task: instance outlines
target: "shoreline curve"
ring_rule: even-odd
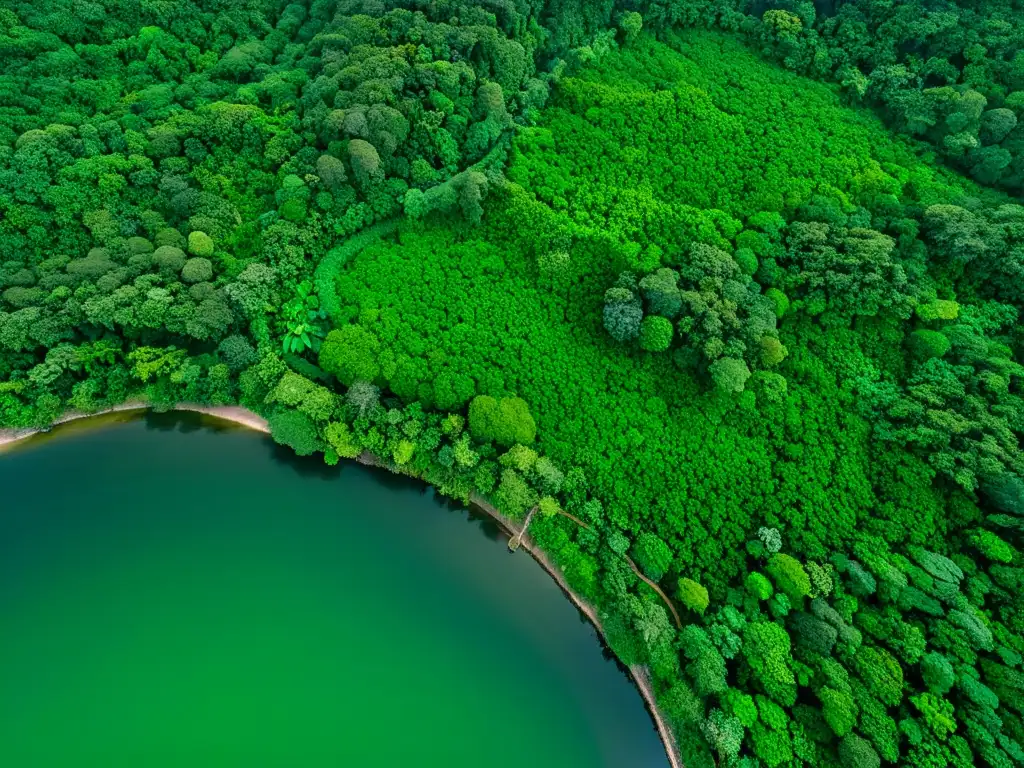
[[[521,545],[555,582],[564,594],[592,625],[603,645],[608,646],[602,623],[595,607],[570,588],[561,571],[533,542],[529,534],[523,532],[491,503],[477,493],[470,498],[470,505],[480,510],[494,520],[509,537],[521,536]],[[657,706],[652,683],[645,667],[634,665],[627,668],[636,687],[640,693],[665,749],[671,768],[684,768],[679,748],[663,714]],[[13,429],[0,429],[0,454],[14,445],[60,425],[113,413],[151,410],[153,406],[143,401],[129,401],[97,412],[68,412],[45,428]],[[267,420],[242,406],[206,406],[194,403],[179,403],[167,411],[186,411],[198,413],[269,435],[270,429]],[[393,471],[370,452],[365,452],[354,460],[363,465]]]

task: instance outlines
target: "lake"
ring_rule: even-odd
[[[0,764],[20,768],[159,768],[203,766],[222,768],[434,768],[664,768],[668,762],[642,699],[625,674],[603,651],[596,633],[525,551],[510,555],[494,524],[441,501],[423,484],[350,463],[334,468],[292,456],[259,433],[210,425],[196,414],[152,415],[96,430],[59,430],[0,457]]]

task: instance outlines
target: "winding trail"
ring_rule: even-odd
[[[636,565],[632,559],[625,555],[624,556],[626,560],[637,577],[656,592],[672,613],[677,629],[682,629],[682,624],[678,612],[674,605],[656,582],[646,577]]]
[[[681,629],[682,625],[681,620],[676,608],[672,602],[656,582],[652,581],[643,574],[632,559],[624,555],[627,562],[637,577],[653,589],[661,598],[673,615],[677,629]],[[559,509],[558,514],[568,518],[580,526],[588,530],[592,530],[592,527],[575,516],[563,510]],[[530,520],[527,519],[527,526]]]
[[[603,644],[608,645],[602,622],[595,607],[571,589],[560,569],[533,542],[526,531],[535,506],[522,527],[518,526],[481,495],[474,493],[470,499],[470,504],[490,517],[512,538],[516,538],[520,544],[552,578],[566,596],[594,627]],[[664,746],[671,768],[685,768],[678,745],[665,717],[657,705],[652,682],[647,667],[633,664],[628,670],[648,709]],[[0,429],[0,452],[34,435],[45,432],[54,426],[74,421],[123,411],[148,410],[151,406],[142,401],[131,401],[92,413],[68,412],[46,429]],[[192,411],[268,434],[270,430],[266,419],[247,409],[237,406],[208,406],[192,403],[180,403],[170,410]],[[364,452],[354,460],[363,465],[382,468],[401,474],[407,474],[380,461],[371,452]],[[656,590],[671,608],[678,624],[678,614],[659,587],[640,574],[635,565],[629,561],[637,575]],[[588,530],[587,524],[566,512],[560,512]]]

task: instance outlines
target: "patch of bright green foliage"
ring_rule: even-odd
[[[843,37],[810,3],[788,3],[751,22],[746,4],[680,0],[645,7],[445,4],[353,12],[329,2],[257,1],[228,11],[213,3],[117,4],[117,15],[53,0],[0,9],[0,279],[0,421],[7,426],[46,425],[67,408],[89,411],[140,396],[156,403],[242,404],[268,416],[275,440],[331,464],[369,451],[393,469],[424,478],[455,499],[487,498],[519,521],[536,508],[529,531],[579,593],[598,606],[609,644],[623,662],[646,666],[688,766],[1012,765],[1024,760],[1020,532],[1024,529],[1020,310],[1024,305],[1024,208],[937,165],[863,109],[844,107],[837,90],[766,63],[731,35],[670,29],[675,22],[740,30],[790,67],[828,78],[841,46],[818,46],[809,29]],[[1014,171],[991,173],[1018,135],[1004,112],[961,127],[998,149],[951,159],[981,182],[1012,187]],[[1008,21],[1000,66],[972,48],[963,75],[1012,107],[1015,26]],[[875,97],[905,121],[916,85]],[[907,26],[905,4],[878,4],[870,13]],[[883,44],[859,38],[862,62],[886,58]],[[848,23],[866,4],[849,2],[833,16]],[[871,79],[884,84],[899,74],[887,66]]]

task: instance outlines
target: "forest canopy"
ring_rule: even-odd
[[[1024,344],[1019,319],[1024,300],[1024,9],[1019,2],[658,0],[648,3],[443,2],[47,0],[6,3],[0,11],[0,426],[44,427],[66,411],[93,412],[122,402],[239,404],[267,416],[275,441],[331,464],[366,454],[461,501],[485,500],[522,522],[578,594],[598,607],[611,649],[624,664],[645,666],[686,766],[1010,766],[1024,764],[1024,574],[1019,547],[1024,526]]]

